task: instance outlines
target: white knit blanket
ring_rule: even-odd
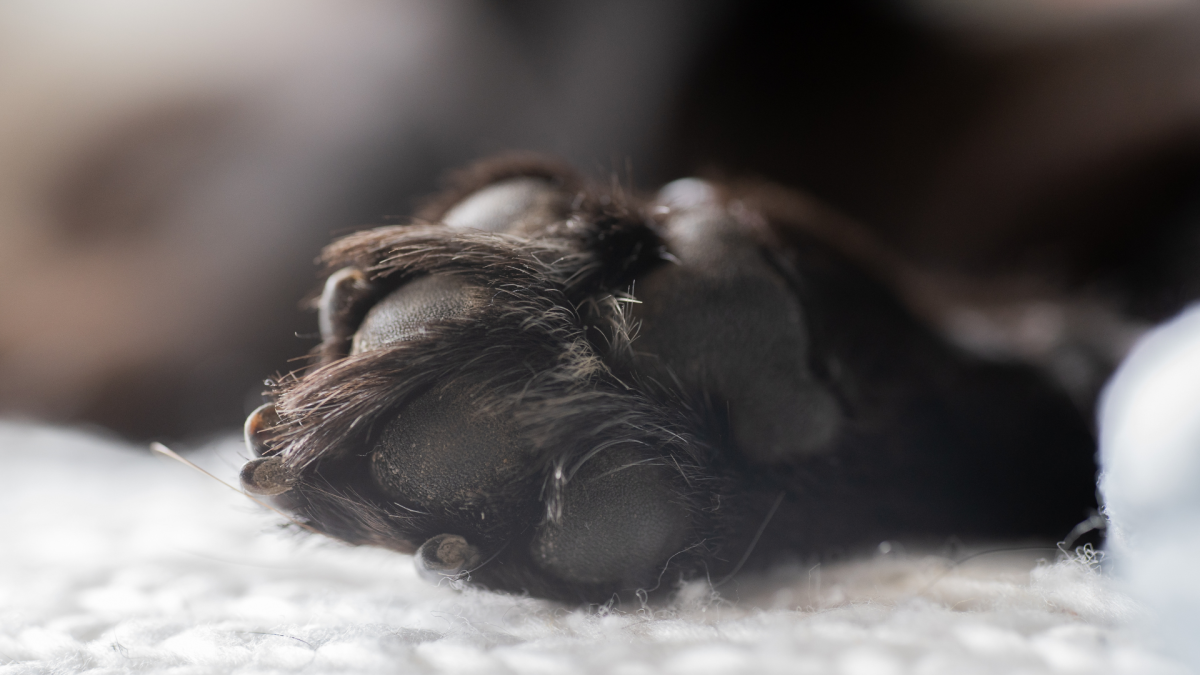
[[[84,433],[17,425],[0,426],[0,541],[0,673],[87,672],[278,672],[681,673],[842,673],[1093,672],[1186,673],[1143,628],[1143,613],[1086,559],[1047,563],[1025,554],[988,554],[951,568],[942,557],[890,554],[826,567],[780,570],[769,577],[738,581],[713,593],[705,583],[692,583],[667,605],[576,608],[534,599],[427,585],[417,578],[408,556],[311,540],[297,540],[277,529],[278,518],[217,483],[176,463]],[[230,439],[193,456],[215,473],[232,479],[240,462],[240,443]]]
[[[6,422],[0,428],[0,673],[343,673],[603,673],[701,675],[707,673],[843,673],[850,675],[1001,673],[1186,673],[1187,632],[1198,627],[1194,559],[1124,557],[1125,578],[1115,578],[1087,556],[1057,561],[1053,551],[993,553],[952,566],[947,558],[895,550],[865,559],[738,580],[715,592],[703,581],[687,585],[667,604],[578,608],[529,598],[427,585],[418,579],[408,556],[293,537],[278,530],[280,519],[211,479],[161,457],[84,432]],[[243,457],[240,442],[231,437],[191,456],[225,480],[233,480]],[[1173,537],[1194,547],[1200,529]],[[1146,588],[1178,591],[1155,595]]]

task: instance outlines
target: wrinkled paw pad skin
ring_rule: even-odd
[[[791,556],[807,557],[903,537],[1059,536],[1094,507],[1093,439],[1063,395],[1029,369],[978,362],[956,351],[919,323],[854,257],[826,241],[785,201],[764,202],[694,178],[671,183],[649,199],[598,189],[550,160],[496,159],[466,171],[411,224],[358,232],[330,245],[322,257],[330,273],[317,307],[322,338],[313,367],[280,380],[245,425],[252,460],[242,469],[242,485],[313,529],[345,541],[412,553],[423,576],[572,601],[600,602],[644,590],[665,592],[679,580],[705,574],[714,579]]]

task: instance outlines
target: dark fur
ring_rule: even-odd
[[[900,537],[1061,536],[1094,505],[1091,438],[1065,399],[1031,370],[982,363],[952,349],[912,317],[863,267],[880,270],[881,264],[818,227],[786,225],[768,209],[733,208],[757,233],[765,258],[811,316],[811,370],[836,395],[848,423],[831,453],[762,466],[751,461],[730,440],[722,402],[710,392],[636,366],[636,328],[620,302],[636,278],[664,262],[660,224],[627,194],[584,189],[584,181],[556,164],[525,159],[481,165],[459,176],[457,186],[423,210],[420,224],[363,231],[334,243],[323,256],[330,270],[353,265],[369,278],[336,317],[336,332],[320,346],[317,365],[280,383],[273,397],[282,423],[272,430],[268,453],[281,456],[299,482],[274,502],[316,529],[353,544],[377,545],[407,553],[440,532],[465,534],[487,562],[471,573],[472,580],[491,588],[591,601],[701,573],[715,579],[734,570],[781,494],[783,500],[757,546],[752,564],[764,564],[783,555],[812,555]],[[665,468],[673,500],[689,514],[685,544],[650,576],[614,584],[580,584],[545,574],[529,558],[529,542],[538,523],[562,518],[562,490],[587,461],[618,450]],[[498,494],[482,495],[470,508],[426,510],[384,496],[367,475],[367,453],[384,423],[416,395],[450,389],[480,402],[478,413],[512,419],[536,459],[513,473]],[[461,275],[484,295],[479,312],[430,325],[424,338],[348,357],[348,343],[371,304],[407,281],[425,274]],[[482,186],[513,176],[538,176],[577,194],[572,215],[533,238],[448,229],[436,224],[449,208]],[[479,513],[504,515],[481,521]]]

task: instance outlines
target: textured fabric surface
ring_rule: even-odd
[[[688,584],[671,603],[617,607],[573,607],[526,598],[428,585],[418,579],[408,556],[295,537],[277,528],[282,519],[184,466],[90,434],[7,423],[0,426],[0,539],[0,673],[422,672],[445,673],[849,673],[1188,673],[1163,650],[1144,613],[1087,559],[1038,563],[1054,552],[1009,552],[979,556],[952,568],[944,557],[888,552],[872,558],[810,568],[781,569],[767,576],[736,580],[715,592],[705,583]],[[241,461],[240,443],[229,439],[191,455],[215,473],[232,480]]]

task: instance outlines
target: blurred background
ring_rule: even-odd
[[[100,426],[135,440],[193,440],[236,427],[261,398],[264,377],[290,370],[316,342],[316,320],[300,303],[319,283],[313,259],[332,235],[403,220],[447,171],[481,156],[515,149],[560,155],[594,177],[618,173],[643,190],[684,175],[766,179],[805,189],[864,224],[916,265],[939,274],[992,281],[1001,299],[961,301],[942,323],[949,333],[976,350],[1045,360],[1070,378],[1079,349],[1089,350],[1080,385],[1088,399],[1141,328],[1171,315],[1200,292],[1200,8],[1187,0],[843,0],[839,2],[664,0],[650,2],[295,0],[8,0],[0,5],[0,417]]]

